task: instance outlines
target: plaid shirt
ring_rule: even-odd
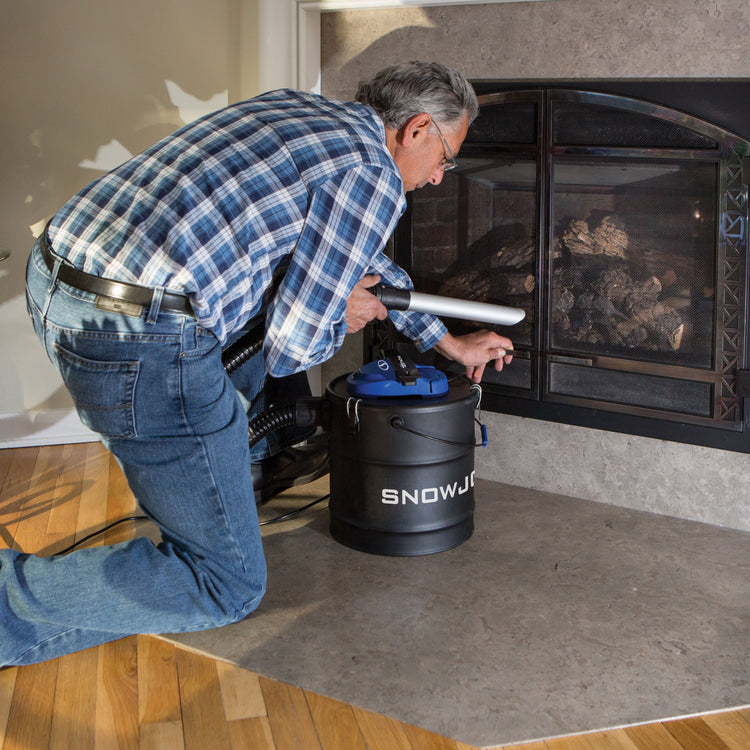
[[[188,294],[198,321],[223,341],[261,311],[267,314],[264,348],[268,372],[280,376],[307,369],[330,358],[344,342],[346,301],[354,285],[367,273],[380,273],[385,284],[412,289],[408,276],[383,253],[385,245],[405,207],[402,179],[385,145],[385,129],[376,114],[364,105],[333,101],[301,92],[283,89],[226,108],[186,126],[83,189],[56,214],[49,231],[54,251],[75,266],[98,276]],[[447,331],[441,322],[428,314],[390,312],[394,323],[424,351],[434,345]],[[275,275],[287,271],[274,294],[269,293]]]

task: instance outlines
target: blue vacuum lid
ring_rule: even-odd
[[[384,398],[417,397],[435,397],[445,395],[449,390],[448,380],[444,373],[431,366],[417,365],[397,354],[365,364],[347,377],[347,392],[354,397]]]

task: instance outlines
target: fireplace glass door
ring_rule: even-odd
[[[441,185],[415,192],[395,239],[395,258],[410,272],[418,290],[522,308],[527,313],[521,325],[498,330],[512,339],[519,356],[500,373],[487,370],[484,387],[500,411],[507,402],[527,400],[549,405],[547,413],[532,409],[534,416],[557,415],[558,405],[736,430],[743,429],[741,380],[745,366],[747,189],[742,171],[750,149],[749,142],[705,121],[650,102],[595,92],[551,87],[481,95],[481,110],[460,152],[457,169],[446,174]],[[479,324],[445,320],[451,332],[461,334]]]
[[[718,167],[710,162],[559,155],[552,158],[550,216],[549,326],[547,330],[548,395],[602,400],[614,404],[656,408],[710,417],[712,409],[714,376],[717,208]],[[691,370],[688,379],[681,368]]]
[[[418,286],[444,296],[476,300],[523,309],[525,313],[524,320],[510,331],[496,326],[495,330],[512,335],[514,344],[521,353],[515,366],[506,371],[504,384],[529,390],[533,383],[530,353],[535,347],[539,237],[537,171],[536,157],[520,154],[496,154],[489,158],[467,156],[461,160],[459,169],[446,174],[441,190],[446,197],[441,200],[456,207],[458,234],[452,243],[443,249],[443,260],[420,269]],[[453,332],[463,333],[482,327],[493,328],[484,324],[446,321]]]

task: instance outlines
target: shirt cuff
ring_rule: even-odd
[[[437,317],[428,314],[391,311],[389,315],[396,327],[412,340],[420,352],[424,352],[435,346],[448,332],[447,328]]]

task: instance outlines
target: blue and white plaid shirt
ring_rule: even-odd
[[[223,341],[261,311],[267,311],[265,351],[267,370],[276,377],[305,370],[330,358],[341,346],[346,330],[346,301],[354,285],[367,273],[380,273],[385,284],[412,289],[408,276],[382,252],[405,206],[402,179],[385,145],[384,126],[372,109],[360,104],[333,101],[296,91],[282,89],[232,106],[189,124],[83,189],[56,214],[48,232],[53,250],[75,266],[94,275],[188,294],[198,321]],[[440,320],[426,314],[391,312],[393,322],[423,350],[432,347],[447,332]],[[276,271],[287,271],[271,300],[268,294]]]

